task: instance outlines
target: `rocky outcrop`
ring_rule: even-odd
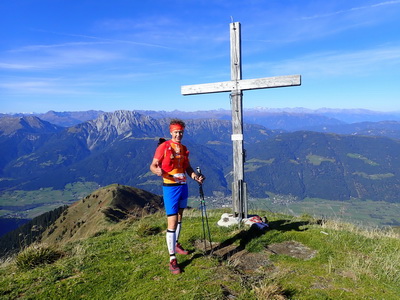
[[[129,138],[140,138],[147,137],[162,136],[163,132],[159,122],[152,118],[138,113],[134,111],[124,111],[123,110],[110,113],[105,113],[99,116],[97,119],[80,124],[73,127],[69,128],[68,132],[72,134],[78,133],[85,137],[85,141],[89,150],[93,150],[100,147],[105,144],[115,142],[113,141]]]

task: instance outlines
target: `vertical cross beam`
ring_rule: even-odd
[[[246,184],[244,180],[244,162],[245,160],[243,132],[243,95],[242,91],[239,87],[239,83],[242,78],[241,69],[241,27],[239,22],[230,23],[230,36],[231,80],[234,85],[231,94],[232,122],[233,161],[233,174],[232,191],[233,209],[235,214],[240,220],[243,218],[247,218],[247,193]]]

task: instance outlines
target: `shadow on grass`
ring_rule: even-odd
[[[284,232],[289,231],[304,231],[308,229],[301,229],[300,227],[307,225],[311,224],[310,223],[309,221],[304,221],[292,222],[289,220],[279,220],[275,221],[272,221],[268,223],[270,227],[270,230],[276,230]]]
[[[278,220],[274,221],[268,222],[269,228],[266,230],[261,230],[254,226],[252,226],[246,230],[242,230],[234,236],[224,241],[218,245],[209,250],[199,253],[194,254],[191,258],[179,264],[182,270],[194,260],[203,256],[211,255],[217,258],[222,261],[226,261],[236,253],[245,250],[247,244],[252,240],[260,237],[269,231],[274,230],[285,232],[290,231],[303,231],[308,230],[300,228],[311,223],[307,221],[300,222],[302,221],[292,222],[289,220]],[[234,244],[239,242],[239,245],[235,246]]]

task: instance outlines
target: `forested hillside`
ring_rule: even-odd
[[[321,198],[335,200],[348,200],[354,198],[380,201],[399,202],[400,179],[398,173],[400,166],[400,157],[396,154],[400,149],[400,141],[387,138],[316,133],[300,131],[277,136],[270,140],[257,143],[248,148],[248,160],[246,164],[246,177],[250,190],[256,190],[260,196],[263,191],[278,194],[290,194],[301,199],[306,197],[313,198]]]

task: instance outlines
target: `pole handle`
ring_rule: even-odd
[[[201,183],[199,183],[199,191],[200,197],[204,203],[204,195],[203,188]],[[196,170],[197,170],[198,176],[202,176],[201,170],[200,167],[197,167]]]

